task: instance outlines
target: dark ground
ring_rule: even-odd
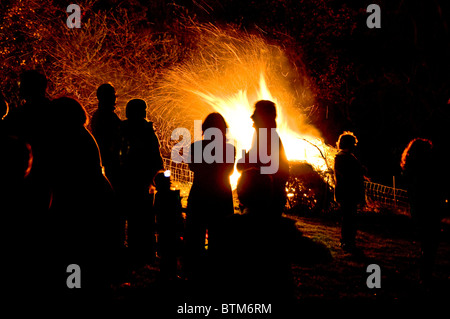
[[[367,305],[368,309],[384,309],[379,307],[397,305],[413,311],[419,305],[426,306],[430,303],[444,305],[450,301],[450,225],[446,220],[442,223],[440,243],[431,287],[426,289],[419,285],[418,274],[418,264],[420,253],[419,243],[415,239],[414,229],[409,217],[402,215],[365,213],[360,215],[357,242],[364,252],[364,257],[356,257],[342,250],[339,243],[340,229],[337,215],[306,217],[286,216],[285,222],[289,224],[295,223],[296,228],[307,238],[327,248],[332,256],[331,260],[325,263],[311,264],[300,258],[294,258],[291,266],[294,284],[295,306],[285,313],[279,318],[299,318],[293,312],[311,308],[327,312],[341,305],[347,308],[348,305]],[[159,269],[157,261],[154,265],[147,265],[134,271],[129,283],[115,288],[112,299],[114,303],[127,305],[131,302],[135,306],[144,306],[149,315],[159,310],[160,317],[187,317],[183,315],[177,315],[177,307],[187,301],[194,305],[208,304],[208,300],[197,299],[191,294],[192,290],[187,281],[163,282],[158,279]],[[378,264],[381,269],[381,288],[369,289],[365,283],[370,274],[366,271],[368,264]],[[246,318],[250,315],[239,314],[229,315],[218,316],[222,318]],[[300,257],[303,252],[293,246],[293,253]],[[272,305],[272,311],[277,310],[276,305]],[[267,318],[261,314],[255,318]],[[188,318],[203,318],[197,315]]]
[[[296,295],[300,301],[305,300],[335,301],[340,300],[358,300],[370,302],[412,302],[422,298],[433,300],[437,298],[450,300],[450,229],[449,224],[443,222],[441,230],[441,240],[436,261],[433,283],[429,290],[423,290],[418,284],[418,264],[420,253],[420,245],[415,239],[413,227],[409,218],[401,215],[384,216],[380,215],[368,215],[360,217],[360,229],[358,233],[357,242],[364,252],[365,258],[356,258],[342,250],[339,245],[340,229],[338,222],[316,218],[298,218],[296,224],[303,235],[326,245],[334,258],[330,264],[316,266],[309,268],[293,266],[297,289]],[[381,269],[382,280],[380,289],[368,289],[366,283],[366,279],[370,274],[365,271],[369,264],[378,264]]]

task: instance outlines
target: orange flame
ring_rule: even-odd
[[[288,160],[306,161],[310,164],[318,171],[328,171],[330,166],[329,162],[334,155],[333,149],[324,143],[320,137],[307,135],[303,135],[297,132],[289,124],[287,111],[270,92],[268,88],[263,74],[260,74],[259,89],[257,93],[255,101],[250,101],[246,90],[240,90],[234,94],[223,97],[214,96],[210,94],[192,90],[192,92],[198,95],[216,111],[223,115],[229,126],[229,136],[234,142],[239,160],[242,150],[247,150],[251,147],[252,139],[254,132],[253,123],[250,117],[253,112],[254,103],[259,100],[272,100],[277,106],[277,129],[284,146]],[[240,174],[236,169],[230,178],[231,185],[235,188]],[[330,150],[333,155],[331,157]]]
[[[193,120],[204,119],[210,111],[220,112],[228,123],[230,136],[234,141],[238,161],[243,150],[248,150],[251,146],[254,130],[252,121],[250,117],[253,112],[255,102],[262,99],[273,101],[277,107],[277,129],[289,160],[305,161],[312,165],[316,171],[327,172],[333,165],[335,149],[325,144],[319,131],[306,121],[306,117],[302,112],[314,106],[313,88],[304,68],[292,66],[281,47],[269,44],[260,36],[246,34],[234,29],[223,30],[216,27],[199,25],[193,28],[198,37],[198,46],[184,63],[178,65],[165,72],[153,104],[158,106],[159,112],[182,127],[192,127]],[[239,174],[235,171],[231,178],[231,184],[235,187]]]

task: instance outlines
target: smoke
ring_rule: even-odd
[[[164,71],[162,78],[157,83],[154,96],[151,103],[154,108],[152,115],[162,116],[171,122],[172,127],[185,127],[192,131],[194,120],[203,120],[210,112],[219,111],[228,122],[243,121],[251,122],[250,117],[255,102],[262,98],[274,100],[277,105],[278,121],[301,137],[305,136],[318,138],[322,136],[316,128],[309,124],[305,113],[314,107],[313,89],[305,70],[301,70],[291,65],[281,47],[271,44],[261,36],[242,32],[233,28],[221,29],[215,26],[193,24],[188,29],[192,36],[196,45],[184,61]]]

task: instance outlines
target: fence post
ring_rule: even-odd
[[[393,190],[394,204],[394,208],[397,209],[396,196],[396,191],[395,178],[395,174],[393,177]]]

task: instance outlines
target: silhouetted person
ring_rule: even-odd
[[[19,184],[9,183],[9,187],[4,194],[8,196],[10,212],[8,216],[11,220],[7,227],[15,238],[9,238],[7,242],[15,245],[16,254],[12,259],[16,264],[16,271],[23,275],[20,271],[29,271],[25,265],[35,265],[35,271],[42,275],[36,279],[33,288],[26,284],[27,289],[23,289],[23,298],[27,299],[31,295],[36,296],[36,287],[41,287],[48,283],[44,280],[50,272],[48,266],[48,210],[52,198],[49,180],[49,174],[51,166],[51,142],[52,126],[50,100],[46,97],[47,80],[43,73],[33,70],[20,73],[19,94],[21,101],[17,107],[11,107],[2,124],[7,133],[6,143],[15,150],[6,151],[7,157],[2,156],[5,160],[14,161],[3,165],[9,166],[7,174],[19,174],[14,177]],[[32,166],[28,165],[32,158]],[[39,265],[34,262],[40,260]],[[23,173],[26,178],[20,177]]]
[[[46,97],[47,81],[46,76],[35,70],[24,71],[20,76],[19,91],[19,96],[23,102],[16,108],[11,109],[8,119],[11,131],[11,135],[18,136],[28,142],[33,146],[41,146],[42,142],[43,134],[47,133],[47,126],[51,121],[50,100]]]
[[[63,97],[52,101],[54,135],[52,137],[52,172],[49,177],[51,184],[53,197],[50,210],[49,221],[51,237],[47,245],[53,249],[53,263],[48,267],[55,270],[53,276],[64,271],[68,265],[74,263],[80,266],[82,270],[82,293],[94,291],[99,288],[106,288],[108,272],[114,265],[108,265],[114,249],[118,247],[117,224],[113,208],[112,195],[112,188],[103,173],[102,164],[99,150],[94,138],[86,128],[87,116],[83,107],[74,99]],[[66,285],[64,279],[60,287],[62,288]],[[56,280],[62,280],[57,276]]]
[[[31,148],[28,144],[16,137],[9,135],[5,125],[6,116],[8,112],[8,105],[0,92],[0,191],[1,231],[0,235],[2,259],[2,271],[5,275],[3,286],[9,298],[16,301],[24,297],[24,287],[30,282],[22,275],[28,271],[27,267],[32,260],[36,260],[36,248],[40,246],[31,244],[38,241],[42,244],[36,236],[39,232],[32,233],[36,224],[33,218],[36,214],[30,212],[29,199],[30,194],[27,185],[27,180],[32,164]]]
[[[126,108],[126,115],[127,119],[121,124],[121,180],[120,191],[123,201],[124,209],[128,223],[128,247],[136,254],[135,257],[146,258],[149,262],[154,256],[154,214],[152,210],[152,199],[149,193],[155,175],[159,170],[163,169],[163,163],[160,151],[159,142],[153,127],[153,123],[146,120],[146,112],[147,106],[145,101],[140,99],[133,99],[128,102]]]
[[[86,128],[87,122],[87,116],[85,110],[76,100],[66,97],[62,97],[52,101],[54,134],[52,138],[52,173],[51,177],[53,193],[52,207],[57,209],[73,205],[82,207],[90,203],[91,206],[97,203],[100,195],[110,192],[110,186],[103,173],[102,166],[102,161],[99,149],[95,139]]]
[[[341,231],[341,245],[344,250],[354,253],[358,253],[355,241],[357,232],[356,219],[358,205],[364,201],[364,184],[363,169],[361,164],[354,154],[355,149],[358,141],[352,132],[345,132],[339,136],[337,144],[339,151],[335,158],[334,170],[335,180],[335,199],[339,205],[342,218]]]
[[[239,200],[245,208],[243,214],[236,214],[227,218],[224,222],[225,229],[224,238],[220,243],[218,256],[213,265],[216,271],[210,294],[214,293],[218,301],[225,303],[241,302],[250,303],[260,300],[260,302],[271,303],[277,313],[284,310],[289,315],[289,307],[294,300],[294,287],[290,263],[296,258],[306,264],[311,264],[330,261],[329,251],[321,245],[316,244],[301,235],[297,229],[294,221],[287,218],[273,218],[273,202],[275,198],[273,176],[269,174],[260,174],[259,168],[250,168],[242,172],[237,185],[237,192]]]
[[[10,135],[5,124],[8,111],[8,105],[0,92],[0,148],[1,152],[0,161],[0,204],[7,218],[22,211],[26,206],[24,202],[26,193],[25,190],[26,186],[25,181],[31,170],[33,158],[30,145],[16,137]]]
[[[208,251],[213,253],[216,240],[220,235],[221,229],[220,225],[224,218],[234,213],[233,197],[229,178],[233,171],[235,155],[235,149],[233,145],[226,142],[226,133],[227,125],[223,117],[218,113],[211,113],[205,119],[202,125],[203,140],[197,141],[191,144],[189,152],[189,167],[194,173],[194,178],[188,199],[186,223],[186,245],[187,255],[185,259],[188,276],[194,273],[201,273],[202,260],[205,256],[205,236],[208,229]]]
[[[251,149],[247,152],[243,158],[238,161],[237,168],[240,172],[253,167],[259,168],[261,173],[266,174],[261,170],[265,168],[274,167],[266,173],[272,175],[273,180],[274,194],[273,207],[272,212],[274,217],[280,217],[286,204],[286,197],[285,186],[289,176],[289,165],[282,142],[276,130],[276,105],[271,101],[265,100],[261,100],[255,103],[255,110],[251,117],[253,121],[253,125],[255,132],[252,143]],[[273,144],[277,149],[272,149]],[[269,162],[265,157],[269,156]]]
[[[50,152],[49,136],[52,135],[50,101],[46,96],[47,80],[44,75],[34,70],[23,72],[20,76],[20,80],[19,95],[23,103],[16,108],[11,108],[9,114],[5,120],[8,132],[11,136],[15,136],[30,145],[33,153],[33,165],[30,172],[29,181],[33,188],[32,196],[29,200],[33,202],[33,209],[41,211],[48,209],[51,197],[47,177],[49,168]]]
[[[121,162],[125,175],[132,179],[132,183],[138,184],[144,192],[148,193],[148,190],[153,181],[154,176],[159,170],[163,169],[163,163],[161,155],[159,142],[154,130],[152,122],[147,121],[146,116],[147,105],[145,101],[140,99],[133,99],[128,102],[126,108],[126,115],[127,119],[122,123],[121,130],[122,141],[121,146]]]
[[[404,176],[407,182],[407,188],[411,211],[411,216],[418,230],[419,239],[421,243],[420,278],[423,284],[428,285],[432,277],[432,271],[438,246],[441,216],[440,205],[439,175],[433,168],[438,165],[433,150],[433,145],[431,141],[423,138],[414,138],[408,145],[403,152],[401,162]]]
[[[0,91],[0,120],[4,120],[9,112],[9,106],[4,97],[2,93]],[[4,124],[2,122],[2,129]]]
[[[180,191],[171,189],[170,175],[167,177],[165,172],[161,170],[155,175],[154,182],[157,192],[155,196],[155,212],[157,225],[158,239],[158,254],[160,258],[160,270],[163,279],[175,279],[177,270],[177,258],[180,252],[181,244],[180,236],[182,236],[183,226],[182,216],[181,215],[182,211]]]
[[[251,217],[256,223],[272,223],[270,210],[273,208],[271,206],[274,199],[274,190],[273,175],[267,174],[261,174],[258,168],[251,168],[243,171],[238,181],[237,187],[236,189],[240,203],[243,208],[243,213]]]
[[[97,90],[98,108],[94,113],[91,120],[91,129],[99,147],[106,176],[110,181],[113,187],[117,187],[120,162],[120,129],[121,121],[114,111],[116,103],[116,92],[114,88],[111,84],[106,83],[99,86]]]
[[[224,237],[219,241],[217,258],[213,260],[214,284],[211,290],[217,294],[216,298],[222,302],[254,302],[259,299],[263,302],[274,302],[274,295],[288,292],[284,288],[281,292],[279,287],[285,284],[286,275],[285,260],[281,258],[280,250],[277,246],[279,238],[278,230],[280,218],[275,223],[272,218],[273,200],[273,176],[268,174],[260,174],[259,168],[251,168],[241,172],[236,189],[240,203],[244,207],[243,214],[236,214],[229,217],[224,221]],[[276,284],[280,285],[277,290]]]

